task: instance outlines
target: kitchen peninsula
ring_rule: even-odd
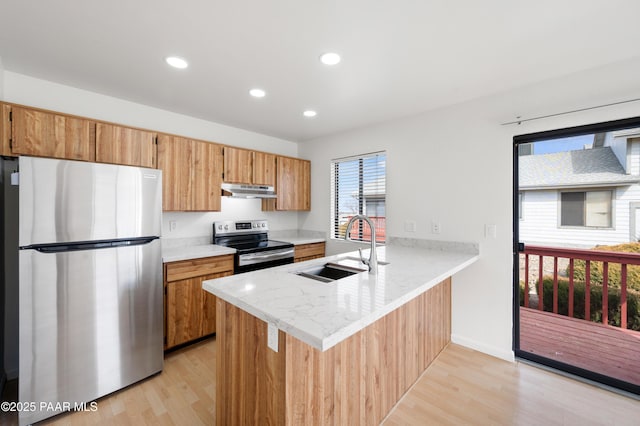
[[[216,424],[378,424],[387,414],[451,339],[451,276],[476,261],[479,257],[477,245],[391,238],[388,244],[377,249],[380,266],[377,276],[364,271],[326,284],[295,273],[330,262],[353,266],[358,265],[358,251],[319,259],[206,281],[202,287],[217,297]]]

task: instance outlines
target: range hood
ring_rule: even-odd
[[[273,186],[261,185],[233,184],[229,183],[222,183],[222,195],[238,198],[276,198],[276,194]]]

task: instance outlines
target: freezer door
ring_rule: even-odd
[[[19,327],[19,400],[26,403],[37,402],[37,410],[19,412],[20,424],[29,424],[54,415],[67,403],[74,409],[74,405],[88,402],[138,381],[161,370],[163,366],[163,288],[160,240],[143,245],[46,254],[33,250],[20,250]],[[52,404],[41,408],[40,402]]]
[[[105,164],[20,156],[19,163],[20,176],[19,197],[20,203],[19,207],[20,221],[19,243],[21,247],[36,244],[45,244],[97,240],[106,240],[161,235],[162,178],[160,170]]]

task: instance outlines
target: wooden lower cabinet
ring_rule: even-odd
[[[323,352],[282,331],[278,331],[278,352],[267,347],[267,323],[218,298],[217,304],[216,365],[216,425],[238,424],[299,425],[378,425],[451,340],[451,278],[447,279],[343,341]]]
[[[320,242],[318,243],[312,243],[306,244],[296,245],[294,251],[294,262],[300,262],[320,258],[325,256],[325,242]]]
[[[208,292],[202,289],[202,281],[233,275],[233,255],[203,258],[166,263],[164,267],[165,303],[165,350],[189,342],[216,332],[216,298]]]

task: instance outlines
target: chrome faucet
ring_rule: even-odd
[[[378,266],[376,250],[376,234],[375,227],[372,220],[368,216],[362,215],[354,215],[349,221],[346,228],[345,236],[345,240],[350,241],[350,231],[352,226],[354,222],[358,220],[362,220],[366,221],[370,228],[371,232],[371,247],[369,259],[367,260],[364,259],[362,253],[362,249],[359,249],[360,258],[363,264],[367,265],[369,269],[369,274],[377,274]]]

